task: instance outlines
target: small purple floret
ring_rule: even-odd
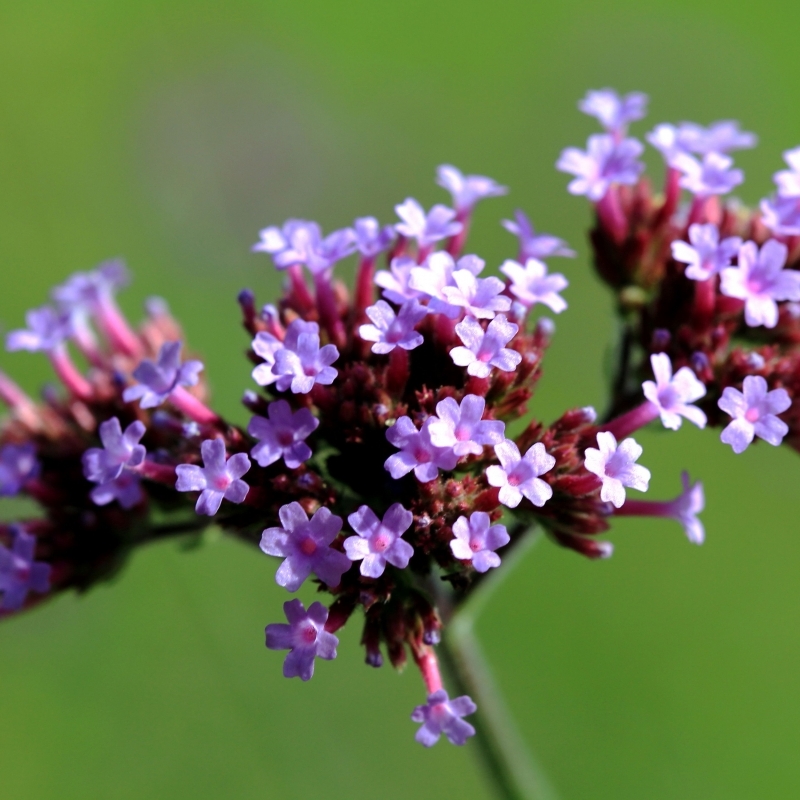
[[[556,461],[554,457],[546,452],[544,445],[540,441],[535,444],[522,456],[517,446],[513,441],[507,439],[495,446],[495,452],[501,465],[490,465],[485,472],[489,485],[500,488],[498,501],[510,508],[516,508],[525,496],[534,506],[541,507],[552,497],[553,491],[550,485],[539,477],[552,469]]]
[[[645,381],[642,386],[645,397],[658,408],[661,421],[666,428],[673,430],[680,429],[683,416],[700,428],[704,428],[707,421],[706,414],[692,403],[706,395],[706,388],[689,367],[685,366],[679,369],[673,377],[671,360],[665,352],[650,355],[651,364],[656,381]]]
[[[361,560],[360,572],[364,577],[377,578],[383,574],[388,563],[400,569],[405,569],[414,551],[412,545],[401,538],[413,521],[413,514],[398,502],[388,508],[381,521],[368,506],[363,505],[354,513],[348,516],[348,523],[358,535],[349,537],[344,542],[345,553],[351,561]]]
[[[430,418],[429,431],[432,444],[437,447],[450,449],[459,458],[470,454],[481,455],[484,445],[496,445],[504,440],[505,424],[501,421],[481,419],[485,408],[485,398],[476,395],[468,394],[462,400],[460,404],[453,398],[445,398],[436,405],[436,415]]]
[[[308,409],[303,408],[293,412],[288,402],[282,399],[270,403],[267,410],[268,418],[257,416],[252,417],[248,426],[248,433],[254,438],[260,440],[251,450],[251,456],[263,468],[283,458],[287,468],[295,469],[312,456],[312,450],[304,441],[319,426],[319,421]]]
[[[730,266],[742,243],[742,239],[736,236],[728,237],[719,242],[719,230],[715,224],[695,224],[689,226],[689,239],[691,244],[678,239],[671,244],[672,258],[687,265],[684,275],[691,280],[704,281],[719,273],[725,268]]]
[[[493,367],[508,372],[514,371],[522,360],[520,352],[504,347],[517,333],[520,328],[515,324],[507,321],[506,317],[501,314],[491,321],[485,331],[477,320],[467,317],[455,326],[455,330],[464,345],[455,347],[450,351],[450,355],[456,365],[467,367],[467,372],[471,375],[482,378],[488,377]]]
[[[515,221],[503,220],[502,224],[509,232],[518,237],[521,260],[526,260],[530,258],[539,259],[558,256],[567,257],[574,257],[576,252],[569,248],[565,241],[557,237],[546,234],[536,234],[533,224],[524,212],[520,210],[515,210]]]
[[[602,431],[597,434],[598,449],[588,447],[585,452],[585,468],[599,477],[602,481],[601,498],[602,502],[610,502],[619,509],[625,501],[625,486],[642,491],[647,491],[651,472],[646,468],[635,463],[643,452],[641,446],[632,438],[625,439],[618,445],[612,432]]]
[[[140,400],[140,406],[144,409],[157,407],[167,400],[178,387],[188,387],[196,385],[199,379],[199,373],[203,368],[203,363],[195,359],[182,363],[180,356],[182,346],[181,342],[166,342],[161,346],[156,363],[146,358],[133,370],[133,377],[138,383],[125,389],[122,396],[125,402]]]
[[[397,232],[406,237],[416,239],[420,247],[427,247],[442,239],[456,235],[461,232],[463,226],[461,222],[455,221],[456,212],[451,209],[439,204],[433,206],[427,214],[419,203],[414,198],[407,198],[403,203],[395,206],[395,211],[402,221],[394,226]]]
[[[442,288],[444,302],[451,306],[461,309],[467,314],[479,319],[493,319],[497,312],[509,312],[511,305],[511,299],[503,295],[505,288],[504,282],[497,277],[477,278],[469,269],[457,269],[452,274],[453,286],[447,285]]]
[[[409,287],[427,297],[431,311],[444,314],[450,318],[456,318],[462,314],[462,306],[450,304],[444,290],[459,288],[454,276],[456,272],[464,272],[476,277],[483,269],[486,263],[475,255],[462,256],[456,263],[449,253],[440,250],[428,256],[423,265],[412,267]]]
[[[677,138],[680,145],[685,151],[703,155],[711,153],[725,154],[735,150],[752,148],[756,146],[758,139],[754,133],[739,130],[739,122],[731,120],[724,120],[713,123],[707,127],[689,122],[682,122],[677,129]]]
[[[36,450],[34,445],[29,442],[18,445],[14,444],[4,445],[0,450],[0,497],[9,497],[17,495],[22,489],[26,482],[38,476],[40,469],[40,465],[36,456]]]
[[[110,300],[118,290],[129,284],[130,276],[124,263],[120,260],[112,260],[103,263],[92,271],[75,273],[66,281],[52,290],[52,296],[61,309],[85,313],[95,312]]]
[[[410,351],[423,343],[423,336],[415,331],[415,327],[428,314],[427,309],[415,300],[405,301],[397,314],[385,300],[378,300],[375,304],[366,308],[366,313],[372,323],[359,326],[359,335],[364,340],[374,342],[371,349],[373,353],[386,354],[398,347]]]
[[[129,470],[122,470],[118,477],[98,485],[91,490],[90,497],[95,504],[101,506],[107,505],[116,500],[124,510],[130,509],[142,502],[145,496],[140,484],[140,478],[138,474]]]
[[[738,454],[746,450],[756,435],[773,446],[779,445],[790,429],[777,415],[789,409],[791,405],[791,398],[785,389],[779,388],[769,391],[767,382],[762,376],[750,376],[743,378],[743,393],[732,387],[725,388],[718,402],[719,407],[734,419],[721,433],[721,441],[732,446],[734,453]]]
[[[568,191],[574,195],[586,195],[592,202],[599,202],[613,184],[634,184],[645,167],[638,159],[643,151],[643,145],[637,140],[629,137],[618,142],[610,134],[596,134],[589,137],[586,152],[573,147],[564,149],[556,165],[558,170],[577,176],[568,184]]]
[[[395,239],[395,230],[393,224],[381,227],[375,217],[363,217],[355,220],[353,230],[355,237],[355,245],[360,254],[367,258],[373,258],[388,248]]]
[[[69,312],[60,312],[47,305],[40,308],[31,310],[26,313],[27,328],[11,331],[6,338],[6,349],[11,352],[23,350],[30,351],[52,352],[74,333],[73,318]]]
[[[475,204],[481,199],[505,195],[508,191],[507,187],[501,185],[490,178],[477,175],[463,175],[456,167],[449,165],[440,165],[437,170],[437,184],[451,193],[454,206],[458,212],[463,214],[471,212]]]
[[[385,467],[394,479],[399,479],[413,470],[418,481],[425,483],[437,478],[439,469],[447,471],[454,469],[458,460],[451,448],[442,448],[434,446],[430,437],[430,426],[432,418],[427,419],[419,431],[408,416],[402,416],[387,431],[386,435],[389,442],[401,450],[397,453],[391,456],[385,461]]]
[[[29,592],[33,591],[43,594],[50,590],[50,580],[51,568],[48,564],[34,560],[36,537],[27,533],[21,527],[13,526],[14,538],[11,550],[0,544],[0,590],[3,594],[0,611],[15,611],[22,607]]]
[[[680,153],[672,161],[672,166],[681,171],[684,175],[679,179],[680,186],[688,190],[698,197],[706,197],[726,194],[743,182],[744,176],[742,170],[732,167],[733,161],[730,157],[719,153],[712,152],[704,155],[702,162],[687,153]]]
[[[422,292],[410,287],[411,271],[418,266],[414,259],[406,256],[401,256],[392,259],[389,270],[382,270],[375,273],[374,280],[375,284],[383,289],[382,295],[388,300],[400,305],[411,299],[418,299],[424,296]]]
[[[146,431],[145,425],[137,420],[128,425],[123,434],[118,417],[113,417],[99,425],[99,434],[103,448],[90,448],[84,452],[82,459],[84,475],[87,479],[95,483],[106,483],[117,478],[126,467],[131,468],[138,467],[144,460],[146,453],[145,447],[139,443]]]
[[[479,511],[474,511],[469,518],[462,516],[457,519],[452,528],[455,538],[449,543],[454,557],[461,560],[470,561],[477,572],[483,573],[500,565],[501,559],[494,551],[509,543],[510,537],[504,524],[491,525],[489,514]]]
[[[317,323],[310,323],[297,319],[288,326],[282,347],[274,351],[273,375],[277,376],[276,387],[280,392],[289,389],[294,393],[309,393],[315,384],[330,385],[339,372],[330,365],[340,357],[336,345],[328,344],[321,347]]]
[[[475,734],[475,727],[461,719],[475,712],[478,707],[467,694],[450,700],[444,688],[430,694],[426,704],[415,707],[411,717],[412,721],[423,724],[414,736],[417,741],[426,747],[430,747],[437,743],[443,733],[453,745],[464,745],[467,739]]]
[[[684,528],[686,535],[690,542],[698,545],[704,542],[705,535],[704,526],[697,516],[704,510],[705,500],[702,482],[698,481],[692,484],[688,472],[684,471],[681,477],[683,488],[683,493],[673,500],[667,503],[667,515],[679,522]]]
[[[526,308],[530,308],[537,303],[541,303],[547,306],[555,313],[560,313],[567,308],[567,302],[558,294],[568,287],[568,280],[561,273],[549,274],[545,263],[530,257],[526,262],[524,267],[516,261],[506,260],[499,269],[511,280],[510,291]]]
[[[293,219],[287,221],[282,229],[272,226],[260,231],[260,241],[251,248],[255,252],[266,252],[272,254],[275,265],[278,269],[285,269],[296,264],[303,264],[314,274],[323,272],[329,269],[338,261],[354,252],[356,248],[356,234],[352,229],[347,228],[336,231],[323,238],[319,225],[314,222]]]
[[[625,136],[628,124],[643,118],[647,114],[648,95],[635,91],[621,97],[614,89],[607,88],[600,90],[590,90],[578,104],[579,110],[588,115],[596,118],[608,133],[621,137]]]

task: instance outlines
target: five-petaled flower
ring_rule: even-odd
[[[719,273],[730,265],[734,256],[736,256],[743,241],[739,236],[727,237],[720,242],[718,228],[714,223],[704,224],[691,224],[688,231],[691,244],[681,240],[672,241],[671,250],[673,259],[687,264],[684,275],[691,280],[704,281]]]
[[[685,151],[704,155],[712,152],[722,154],[735,150],[753,148],[757,143],[757,136],[750,132],[740,130],[738,121],[731,120],[724,120],[713,123],[707,127],[689,122],[681,123],[677,129],[677,138],[680,145]]]
[[[224,498],[235,504],[243,503],[248,493],[249,485],[240,478],[250,469],[251,464],[247,454],[237,453],[226,459],[226,450],[224,441],[220,438],[204,440],[201,445],[201,453],[204,464],[202,468],[196,465],[184,464],[176,466],[177,480],[175,488],[180,492],[201,491],[196,504],[196,513],[212,516],[216,515]]]
[[[248,433],[259,442],[251,449],[251,456],[263,468],[282,458],[288,468],[295,469],[312,456],[312,450],[304,440],[319,426],[319,422],[306,407],[293,412],[287,400],[281,399],[270,403],[267,409],[268,418],[257,416],[252,417],[248,426]]]
[[[398,256],[391,261],[389,270],[381,270],[375,273],[374,283],[382,289],[383,297],[400,306],[408,300],[423,298],[424,293],[410,286],[411,271],[418,266],[416,260],[407,256]]]
[[[490,319],[494,318],[496,312],[508,312],[511,306],[511,300],[502,294],[506,288],[504,282],[497,277],[477,278],[469,269],[457,269],[452,274],[453,286],[444,286],[442,292],[445,302],[452,306],[463,309],[467,314],[477,318]]]
[[[467,394],[459,405],[454,398],[445,398],[436,405],[436,416],[430,417],[429,433],[433,446],[451,449],[456,456],[461,457],[471,454],[481,455],[484,445],[496,445],[504,440],[505,424],[501,421],[482,419],[485,407],[485,398],[475,395]]]
[[[0,448],[0,497],[9,497],[17,495],[28,481],[39,474],[40,465],[36,455],[36,448],[31,442],[20,444],[8,444]]]
[[[428,418],[419,431],[408,416],[402,416],[387,430],[386,437],[389,442],[399,448],[400,452],[394,454],[385,461],[385,468],[395,480],[413,471],[418,481],[425,483],[434,480],[438,475],[439,468],[446,471],[453,470],[458,460],[451,448],[435,446],[431,441],[430,428],[433,418]]]
[[[416,707],[411,716],[412,721],[422,724],[414,738],[426,747],[430,747],[437,743],[443,732],[451,744],[464,745],[466,740],[475,734],[475,728],[462,718],[476,712],[477,706],[467,694],[449,701],[447,692],[442,688],[428,695],[427,703]]]
[[[588,115],[596,118],[608,133],[621,137],[626,134],[628,123],[642,119],[647,113],[648,95],[638,92],[632,92],[622,96],[612,89],[607,88],[600,90],[590,90],[578,104],[579,110]]]
[[[394,226],[397,232],[406,237],[416,239],[420,247],[429,247],[439,240],[456,235],[462,231],[463,226],[461,222],[455,220],[456,212],[446,206],[439,204],[434,205],[427,214],[419,203],[414,198],[407,198],[403,203],[395,206],[395,211],[402,221]]]
[[[130,423],[123,433],[118,417],[114,417],[100,424],[98,431],[103,448],[90,448],[85,451],[82,458],[83,471],[86,478],[95,483],[105,483],[116,479],[125,467],[136,468],[143,462],[146,454],[145,447],[139,443],[146,431],[145,425],[139,420]]]
[[[791,399],[786,389],[780,388],[769,391],[767,382],[762,376],[750,376],[743,378],[743,393],[731,386],[725,388],[717,405],[734,419],[722,432],[720,438],[722,442],[730,445],[737,454],[743,452],[756,436],[775,446],[779,445],[789,430],[788,426],[775,415],[785,412],[791,405]]]
[[[541,303],[547,306],[555,313],[560,313],[567,308],[567,302],[558,294],[568,287],[568,280],[560,273],[548,274],[546,263],[530,257],[526,262],[524,267],[516,261],[506,260],[499,269],[511,280],[510,291],[526,308],[530,308],[537,303]]]
[[[397,314],[385,300],[379,300],[365,311],[372,323],[359,326],[359,334],[362,339],[373,342],[372,351],[377,354],[386,354],[399,347],[408,351],[423,344],[423,336],[415,331],[415,327],[428,314],[427,309],[414,299],[404,303]]]
[[[519,328],[516,324],[509,322],[502,313],[489,323],[485,331],[478,321],[468,316],[454,327],[464,346],[457,346],[450,351],[450,355],[456,365],[466,366],[468,374],[482,378],[488,377],[493,367],[508,372],[514,371],[523,358],[520,353],[504,346],[517,334]]]
[[[500,565],[501,559],[494,551],[509,543],[510,537],[505,526],[500,524],[491,525],[490,516],[486,512],[474,511],[469,518],[461,515],[452,526],[454,537],[450,544],[451,550],[454,557],[463,560],[470,561],[477,572],[484,573],[490,569]]]
[[[688,366],[681,367],[673,376],[671,359],[664,352],[650,355],[651,366],[656,380],[643,382],[642,386],[644,394],[648,401],[657,407],[662,422],[665,427],[672,430],[680,429],[683,416],[700,428],[705,428],[707,417],[703,411],[692,404],[706,395],[706,387]]]
[[[643,452],[642,447],[632,438],[624,439],[619,445],[612,432],[602,431],[597,434],[598,449],[588,447],[585,452],[585,468],[602,480],[601,497],[602,502],[610,502],[619,509],[625,501],[625,487],[646,491],[649,485],[650,471],[646,468],[635,463]]]
[[[360,254],[366,258],[373,258],[382,251],[386,250],[395,238],[395,230],[393,225],[387,225],[382,227],[374,217],[361,217],[354,221],[353,231],[355,239],[355,245]]]
[[[507,439],[495,446],[495,452],[501,465],[490,465],[485,472],[489,485],[499,488],[499,502],[511,508],[516,508],[522,500],[523,496],[536,506],[540,507],[553,496],[553,491],[550,485],[539,477],[549,471],[555,464],[555,458],[546,452],[544,445],[540,442],[535,443],[522,457],[517,446],[513,441]]]
[[[471,212],[475,204],[481,199],[505,195],[508,191],[507,187],[500,185],[492,179],[484,176],[474,175],[463,175],[458,169],[451,165],[440,165],[437,170],[437,183],[451,193],[454,206],[459,213],[463,214]]]
[[[473,255],[462,256],[456,263],[449,253],[439,250],[427,257],[423,265],[412,267],[408,286],[428,297],[430,310],[437,313],[442,313],[451,318],[456,318],[462,314],[461,306],[450,304],[445,295],[445,288],[459,288],[454,276],[456,272],[465,272],[476,276],[481,272],[485,265],[483,260]]]
[[[348,523],[358,535],[349,537],[344,542],[345,553],[351,561],[361,560],[360,573],[366,577],[377,578],[383,574],[388,563],[400,569],[405,569],[414,551],[412,545],[401,538],[413,521],[413,514],[398,503],[389,506],[381,521],[368,506],[363,505],[355,512],[348,516]]]
[[[705,197],[726,194],[741,183],[744,178],[743,173],[740,169],[732,168],[733,161],[729,156],[714,152],[704,154],[702,162],[687,153],[680,153],[672,161],[672,166],[681,171],[683,175],[680,180],[680,186],[688,190],[698,197]]]
[[[6,338],[6,347],[8,351],[17,351],[21,350],[51,352],[60,347],[73,333],[73,317],[68,311],[57,311],[48,305],[40,308],[31,310],[26,313],[27,328],[11,331]]]
[[[523,211],[515,210],[515,220],[502,220],[502,226],[519,239],[519,259],[524,261],[530,258],[539,259],[557,256],[572,257],[576,255],[563,239],[549,234],[537,234],[531,221]]]
[[[154,408],[164,403],[177,388],[197,385],[198,375],[203,368],[202,361],[192,360],[182,363],[180,356],[182,345],[178,340],[174,342],[166,342],[161,346],[156,363],[146,358],[133,370],[133,377],[138,383],[125,389],[122,396],[126,403],[139,400],[142,409]]]
[[[29,592],[45,593],[49,591],[51,568],[47,563],[34,561],[36,537],[27,533],[21,527],[13,526],[14,540],[10,550],[0,544],[0,590],[3,594],[0,611],[13,611],[22,607]]]

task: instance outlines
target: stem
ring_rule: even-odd
[[[621,440],[627,436],[648,424],[659,416],[659,408],[647,399],[644,403],[610,421],[600,426],[598,430],[611,432],[617,440]]]
[[[542,535],[537,532],[530,532],[524,536],[504,562],[503,570],[494,570],[451,619],[438,650],[453,685],[453,695],[468,693],[478,706],[478,711],[470,721],[476,728],[475,740],[485,769],[498,798],[505,800],[556,800],[556,794],[528,749],[494,679],[474,630],[477,619],[496,590]]]

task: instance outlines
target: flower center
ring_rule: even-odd
[[[416,461],[421,464],[427,463],[431,461],[431,454],[425,449],[420,447],[420,448],[415,449],[413,454]]]
[[[312,365],[308,365],[303,368],[304,375],[308,377],[312,377],[316,376],[317,372],[316,368]]]
[[[373,546],[373,550],[380,553],[384,552],[388,548],[390,544],[390,537],[383,533],[379,533],[373,540],[372,544]]]
[[[744,416],[747,421],[753,423],[759,420],[760,416],[759,408],[755,407],[750,407],[746,412]]]
[[[315,627],[310,624],[306,624],[299,630],[299,635],[302,642],[307,645],[311,645],[315,643],[317,638],[317,632]]]
[[[473,552],[477,552],[483,549],[480,542],[476,539],[472,539],[469,544],[470,548]]]
[[[477,357],[480,362],[487,363],[492,359],[493,354],[490,350],[486,350],[482,348],[479,352]]]
[[[661,389],[658,393],[658,398],[662,407],[668,410],[679,404],[678,394],[674,387],[669,385]]]
[[[225,491],[229,486],[232,480],[225,474],[217,476],[213,479],[213,485],[216,490],[221,491]]]
[[[508,485],[515,487],[519,486],[522,481],[522,476],[515,472],[513,472],[507,476],[507,481]]]
[[[282,447],[286,447],[290,446],[293,442],[294,436],[293,432],[287,430],[283,430],[278,433],[276,438],[278,442]]]
[[[469,441],[471,437],[471,432],[468,427],[462,426],[458,426],[455,430],[455,436],[456,440],[460,442]]]
[[[309,556],[313,555],[317,551],[318,547],[316,541],[310,536],[305,536],[302,540],[299,548],[304,555]]]

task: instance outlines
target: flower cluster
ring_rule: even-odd
[[[440,204],[427,211],[413,197],[396,206],[397,222],[383,225],[370,216],[326,235],[315,222],[294,219],[262,230],[254,252],[267,255],[287,279],[279,302],[258,308],[253,291],[243,290],[238,298],[249,339],[252,382],[242,400],[253,416],[245,430],[229,424],[208,405],[202,362],[185,357],[185,338],[163,301],[148,301],[145,322],[131,327],[114,299],[128,274],[118,261],[74,276],[53,291],[51,304],[28,314],[26,328],[9,334],[7,348],[44,351],[63,385],[37,405],[10,378],[0,373],[0,396],[11,412],[0,430],[0,495],[26,494],[41,505],[40,517],[0,528],[0,614],[12,611],[69,588],[85,589],[115,571],[135,546],[154,539],[200,531],[208,519],[275,559],[275,582],[291,594],[313,582],[329,601],[284,603],[285,622],[266,626],[266,647],[286,651],[283,675],[310,680],[317,660],[336,658],[339,630],[361,607],[367,664],[402,666],[410,654],[423,676],[428,701],[414,709],[418,741],[429,747],[443,735],[461,745],[475,730],[464,718],[477,710],[469,696],[449,699],[440,674],[436,648],[450,615],[536,523],[560,544],[593,559],[611,556],[611,543],[598,540],[614,515],[658,516],[677,520],[693,543],[702,543],[703,487],[685,477],[683,494],[667,503],[627,497],[627,491],[647,491],[651,472],[638,462],[643,448],[629,435],[658,417],[667,429],[717,421],[707,401],[719,393],[719,407],[735,418],[722,435],[739,452],[757,435],[776,445],[789,430],[781,418],[792,402],[773,374],[785,362],[778,342],[731,357],[738,370],[715,374],[720,325],[729,337],[757,320],[786,336],[794,323],[785,302],[800,298],[794,271],[782,269],[787,244],[745,236],[732,221],[710,230],[717,194],[738,182],[722,151],[747,142],[737,127],[676,129],[669,164],[696,199],[684,220],[676,206],[666,218],[638,182],[642,144],[627,136],[627,125],[645,114],[645,96],[591,92],[582,104],[608,131],[590,138],[587,152],[566,150],[558,165],[576,176],[569,189],[596,202],[600,227],[592,234],[602,271],[630,306],[630,288],[639,288],[639,334],[660,342],[638,377],[627,360],[618,412],[602,421],[590,407],[578,407],[546,425],[528,413],[555,324],[540,312],[563,313],[568,280],[543,259],[575,255],[559,237],[538,233],[522,210],[503,224],[518,240],[517,260],[506,259],[493,275],[482,258],[464,251],[477,201],[507,193],[492,179],[441,166],[437,182],[452,194],[452,207]],[[657,302],[666,274],[675,285],[695,281],[701,307],[681,315]],[[353,256],[357,263],[352,292],[336,276],[337,264]],[[644,253],[660,253],[663,273],[649,272]],[[513,437],[507,424],[523,419],[526,427]],[[657,223],[657,240],[639,243]],[[687,327],[671,329],[664,316]]]

